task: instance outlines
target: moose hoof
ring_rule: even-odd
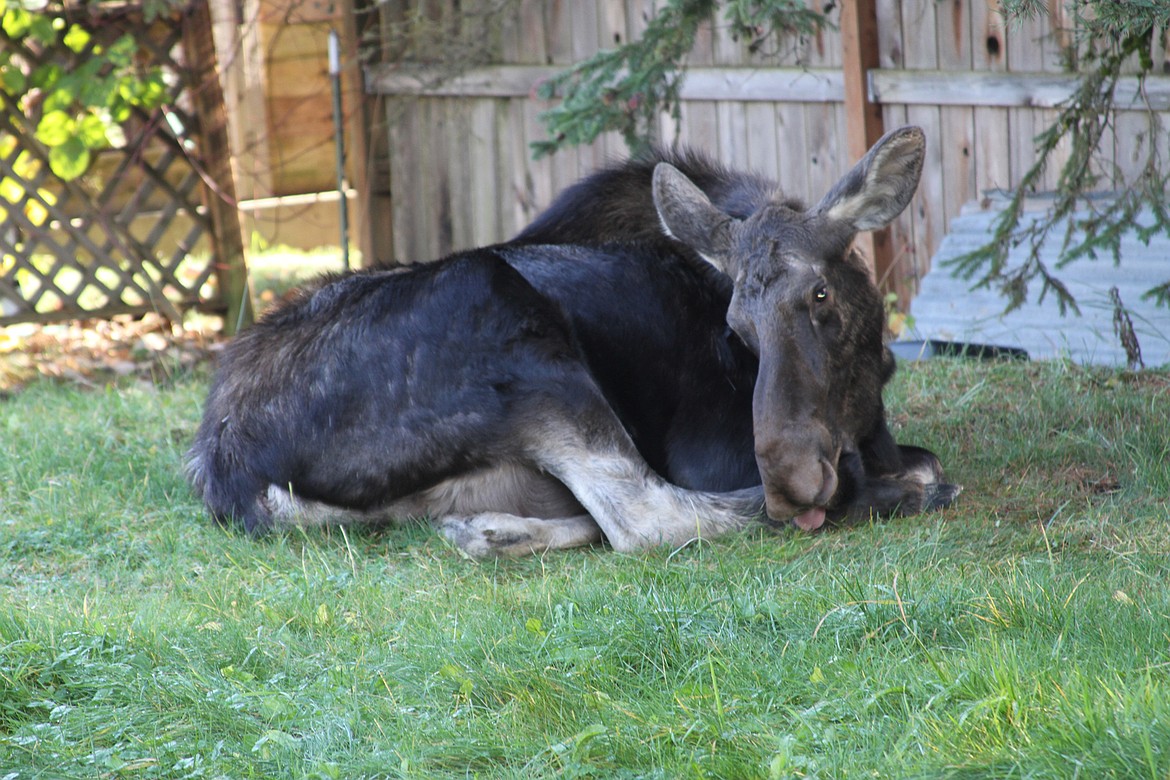
[[[948,507],[962,491],[962,486],[936,482],[923,485],[923,511],[932,511]]]
[[[499,513],[489,513],[469,517],[453,516],[446,519],[440,524],[440,531],[453,544],[472,557],[479,558],[521,555],[531,553],[534,548],[532,535],[527,532],[527,525],[522,518]]]

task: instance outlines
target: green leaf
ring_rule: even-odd
[[[50,18],[42,15],[34,15],[28,31],[29,36],[35,40],[43,44],[48,45],[55,43],[57,38],[57,33]]]
[[[468,697],[474,689],[474,683],[466,673],[459,667],[451,663],[447,663],[442,666],[439,671],[439,675],[444,678],[457,684],[458,688],[458,694],[463,697]]]
[[[51,147],[62,144],[76,133],[76,122],[72,116],[61,110],[53,110],[44,114],[37,126],[35,135],[40,142]]]
[[[70,181],[84,174],[91,162],[91,154],[79,137],[71,137],[61,144],[50,149],[49,156],[50,168],[61,180]]]
[[[56,89],[48,92],[42,105],[42,111],[47,112],[68,111],[72,109],[74,102],[74,96],[68,83],[62,83],[62,88]]]
[[[104,53],[107,60],[118,68],[124,70],[131,68],[134,64],[134,59],[138,49],[137,41],[130,34],[125,34],[116,40]]]
[[[82,99],[83,104],[95,108],[110,110],[118,99],[117,93],[118,83],[111,79],[96,78],[88,86]]]
[[[167,86],[161,70],[155,69],[142,81],[139,96],[139,103],[148,110],[152,110],[163,104],[166,100],[168,95]]]
[[[48,91],[52,90],[61,79],[64,72],[63,68],[54,62],[34,68],[30,75],[29,80],[32,87],[43,90]]]
[[[13,169],[17,175],[27,180],[35,179],[41,168],[41,162],[32,154],[27,150],[20,151],[14,164]]]
[[[110,116],[112,121],[117,124],[125,123],[130,117],[132,112],[131,107],[132,103],[127,101],[119,95],[116,100],[112,100],[109,109]]]
[[[16,66],[10,64],[0,68],[0,82],[7,93],[14,96],[23,94],[27,88],[27,80],[23,72]]]
[[[73,51],[77,53],[83,52],[91,39],[90,34],[80,26],[76,25],[72,25],[62,39],[64,44]]]
[[[76,127],[76,133],[86,147],[90,149],[100,149],[108,146],[108,123],[95,113],[88,113],[82,116]]]
[[[62,89],[68,82],[68,88],[75,94],[76,100],[86,107],[104,107],[109,90],[106,84],[110,78],[101,76],[103,61],[95,56],[73,71],[67,78],[62,80]]]
[[[27,33],[32,24],[33,18],[31,14],[21,8],[7,8],[0,23],[0,27],[2,27],[4,32],[9,38],[18,39],[23,38]]]

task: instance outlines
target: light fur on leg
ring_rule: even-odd
[[[446,538],[470,556],[480,558],[497,556],[513,557],[598,543],[601,539],[601,530],[589,515],[552,519],[532,518],[496,512],[490,512],[468,517],[452,516],[443,519],[438,525]]]
[[[604,450],[595,442],[586,443],[580,427],[570,421],[554,420],[541,430],[540,446],[533,449],[532,456],[539,465],[566,485],[595,521],[613,548],[620,551],[632,551],[663,544],[679,545],[696,538],[712,538],[747,526],[763,514],[763,493],[761,487],[723,494],[688,490],[670,484],[652,471],[621,428]]]

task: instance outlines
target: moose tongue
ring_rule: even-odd
[[[816,507],[805,512],[795,517],[794,520],[798,527],[805,531],[810,531],[815,530],[822,526],[825,520],[825,509],[822,507]]]

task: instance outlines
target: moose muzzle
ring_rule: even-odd
[[[836,460],[828,431],[819,425],[813,424],[803,430],[783,432],[775,438],[757,442],[756,457],[765,490],[766,512],[773,521],[784,521],[790,519],[803,530],[810,531],[819,528],[825,521],[827,506],[838,488],[838,477],[834,464]]]

